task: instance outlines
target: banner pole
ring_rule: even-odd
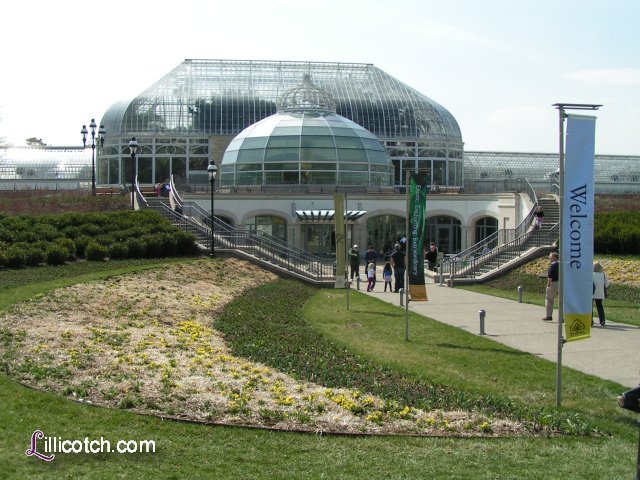
[[[559,113],[559,211],[559,236],[558,245],[559,253],[562,254],[563,248],[563,231],[565,218],[563,214],[564,202],[565,150],[565,140],[564,121],[566,117],[565,109],[584,110],[596,110],[603,105],[599,104],[557,103],[552,105],[558,109]],[[562,351],[565,340],[562,333],[564,318],[564,269],[565,259],[560,255],[559,262],[558,291],[558,320],[557,343],[556,397],[556,406],[561,407],[562,367]]]
[[[344,250],[345,262],[345,280],[346,288],[346,306],[347,312],[350,308],[349,297],[350,289],[351,285],[349,277],[350,260],[347,253],[348,249],[347,227],[348,211],[347,199],[347,195],[345,192],[344,197],[344,212],[341,213],[344,217],[344,224],[343,228],[344,230],[345,246]]]
[[[560,408],[561,404],[562,370],[562,352],[564,340],[562,332],[563,326],[563,269],[564,259],[560,258],[559,266],[558,289],[558,317],[557,340],[557,357],[556,380],[556,406]],[[564,126],[565,112],[563,106],[558,106],[559,114],[559,233],[558,248],[560,252],[563,244],[563,235],[562,237],[563,225],[564,183]]]

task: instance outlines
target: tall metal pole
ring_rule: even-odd
[[[596,110],[603,105],[599,104],[585,104],[557,103],[552,105],[557,108],[559,112],[559,235],[558,246],[560,255],[559,262],[558,289],[558,319],[557,342],[556,395],[556,406],[561,407],[562,367],[562,351],[565,340],[562,335],[563,321],[563,292],[564,270],[564,260],[562,256],[563,240],[563,225],[564,217],[563,213],[564,203],[564,156],[565,152],[564,131],[564,121],[566,117],[565,109],[588,110]]]
[[[214,215],[214,197],[215,181],[217,173],[217,166],[213,160],[211,160],[207,169],[209,177],[211,188],[211,248],[210,257],[215,259],[214,231],[215,226]]]
[[[131,202],[132,210],[135,210],[135,189],[136,167],[136,156],[137,152],[138,144],[135,137],[132,137],[131,141],[129,142],[129,146],[131,154],[132,163],[131,168]]]
[[[560,257],[559,267],[558,290],[558,317],[557,340],[556,393],[556,406],[561,407],[562,359],[562,352],[564,341],[562,333],[563,323],[563,267],[564,259]],[[561,251],[563,239],[562,233],[563,227],[564,182],[564,124],[565,114],[563,106],[559,104],[558,108],[559,114],[559,234],[558,247]]]
[[[344,197],[344,224],[345,246],[345,273],[346,295],[346,307],[348,311],[350,308],[350,300],[349,296],[351,284],[351,281],[349,275],[350,261],[348,253],[347,245],[348,245],[347,235],[348,205],[347,195],[345,192]]]
[[[103,147],[104,139],[106,132],[103,124],[100,125],[98,132],[98,136],[96,138],[96,129],[97,125],[94,119],[92,117],[90,124],[91,143],[90,146],[92,150],[92,162],[91,173],[92,177],[91,184],[91,190],[92,196],[96,196],[96,179],[95,156],[95,150],[97,146]],[[83,147],[86,148],[87,134],[90,132],[84,124],[81,131],[83,143]]]
[[[213,175],[210,181],[211,185],[211,248],[210,257],[215,258],[214,232],[214,191],[215,179]]]

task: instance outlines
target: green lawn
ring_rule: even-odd
[[[619,385],[565,369],[563,418],[588,422],[609,434],[586,436],[567,435],[494,439],[326,436],[191,424],[141,416],[122,410],[110,410],[72,402],[54,394],[39,392],[16,384],[0,373],[0,479],[51,478],[265,478],[272,479],[363,478],[586,479],[627,479],[635,472],[637,433],[633,416],[615,406],[615,395],[622,390]],[[461,395],[494,397],[497,403],[553,411],[554,366],[548,362],[412,314],[412,342],[403,341],[404,310],[358,293],[352,292],[350,310],[346,311],[343,293],[331,290],[314,291],[302,310],[295,304],[286,309],[279,302],[283,290],[296,288],[291,281],[263,291],[260,304],[278,307],[259,312],[241,297],[228,311],[260,315],[272,322],[296,318],[304,323],[285,323],[293,332],[304,328],[369,362],[387,367],[410,378],[446,385]],[[33,431],[39,427],[47,435],[69,440],[104,437],[113,443],[119,440],[155,440],[157,452],[144,454],[61,454],[50,464],[24,454]],[[0,271],[0,310],[15,301],[54,287],[153,266],[153,261],[143,265],[115,264],[116,270],[103,269],[100,273],[84,272],[77,277],[60,272],[45,281],[4,289]],[[296,340],[288,337],[279,340],[293,363],[295,353],[285,349]],[[259,337],[262,332],[247,333],[256,336],[254,345],[269,350]]]

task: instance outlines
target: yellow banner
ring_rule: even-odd
[[[335,288],[345,288],[345,281],[347,277],[346,270],[346,241],[345,234],[346,232],[344,218],[345,213],[344,204],[344,195],[334,195],[334,207],[335,213],[334,217],[335,227],[336,251],[336,277]]]
[[[569,341],[584,339],[589,338],[592,318],[591,312],[586,314],[564,314],[566,340]]]
[[[426,291],[426,287],[423,283],[422,285],[409,285],[410,299],[412,301],[428,301],[427,293]]]

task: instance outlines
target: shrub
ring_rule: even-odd
[[[192,234],[181,230],[176,232],[174,236],[176,240],[176,253],[183,255],[194,253],[197,249],[195,236]]]
[[[19,244],[13,244],[7,248],[5,253],[6,261],[6,265],[11,268],[20,268],[26,266],[26,257],[25,253]]]
[[[46,262],[51,265],[61,265],[65,263],[69,256],[67,248],[57,243],[52,243],[48,248],[46,252]]]
[[[66,250],[68,259],[72,259],[75,253],[76,249],[76,247],[74,241],[69,238],[58,238],[54,243],[59,246]]]
[[[22,247],[24,252],[25,258],[25,264],[28,266],[36,266],[44,262],[46,257],[45,253],[47,244],[42,242],[38,242],[34,244],[23,244]]]
[[[121,242],[116,242],[111,245],[108,249],[108,255],[110,259],[127,259],[129,252],[127,245]]]
[[[107,254],[107,247],[93,240],[91,240],[88,244],[86,248],[85,253],[87,260],[94,261],[102,261],[106,258]]]
[[[130,258],[142,258],[146,256],[146,251],[147,249],[145,241],[139,238],[130,238],[126,243],[128,250]]]
[[[76,257],[80,258],[84,258],[87,245],[91,240],[90,236],[85,235],[81,235],[74,240],[75,247],[75,253]]]

